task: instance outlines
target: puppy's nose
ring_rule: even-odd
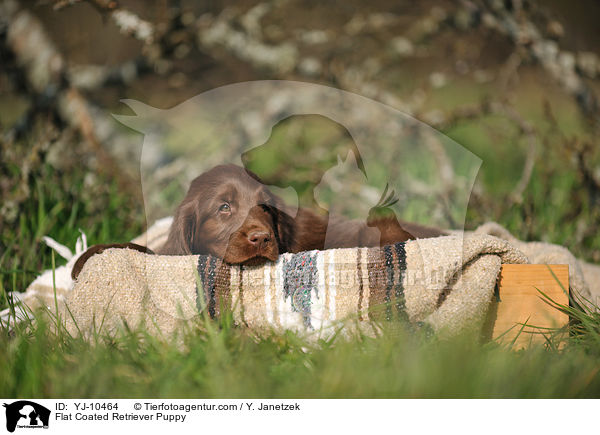
[[[256,247],[261,247],[267,244],[271,239],[271,237],[269,233],[264,231],[254,231],[248,234],[248,241],[253,245],[258,246]]]

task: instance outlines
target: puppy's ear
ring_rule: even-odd
[[[176,212],[169,232],[168,239],[159,251],[160,254],[169,255],[182,255],[198,253],[195,244],[196,233],[199,223],[199,216],[197,204],[193,201],[181,204],[178,208]]]
[[[290,252],[294,244],[295,232],[295,224],[294,220],[284,209],[280,202],[275,206],[271,207],[276,239],[278,244],[279,253]]]

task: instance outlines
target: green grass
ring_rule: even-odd
[[[340,397],[461,398],[569,398],[600,397],[600,317],[572,310],[571,315],[578,320],[572,336],[552,336],[546,344],[516,351],[493,342],[484,344],[476,336],[462,336],[447,340],[410,333],[397,324],[386,325],[386,333],[377,339],[363,336],[312,343],[290,333],[256,336],[252,331],[231,325],[230,319],[191,325],[184,338],[185,346],[161,341],[138,330],[112,339],[97,334],[89,341],[58,331],[47,321],[24,325],[12,333],[0,325],[0,395],[7,397],[274,397],[335,398]],[[560,143],[545,145],[522,203],[506,206],[505,199],[521,169],[522,144],[511,142],[511,131],[500,138],[490,137],[488,127],[502,129],[502,120],[468,121],[447,134],[484,159],[480,180],[488,203],[471,203],[467,225],[471,227],[493,218],[523,239],[544,240],[563,244],[580,256],[593,260],[600,249],[600,231],[592,231],[580,238],[575,237],[579,227],[595,229],[600,221],[597,206],[591,199]],[[0,228],[0,308],[8,306],[8,291],[22,291],[43,270],[52,267],[52,251],[43,244],[40,237],[47,235],[72,248],[81,228],[86,231],[90,244],[128,240],[143,231],[143,208],[113,182],[101,177],[91,183],[85,182],[89,172],[82,168],[63,173],[43,164],[28,178],[29,194],[19,204],[17,220]],[[20,167],[12,166],[10,177],[20,177]],[[65,262],[56,257],[56,267]]]
[[[33,326],[20,328],[12,338],[5,333],[0,335],[0,344],[5,351],[0,359],[0,391],[4,397],[57,397],[124,398],[149,397],[181,398],[190,397],[215,398],[258,397],[275,398],[588,398],[600,395],[600,324],[596,318],[575,312],[580,321],[576,337],[567,338],[549,337],[548,343],[516,352],[494,342],[481,343],[477,336],[468,335],[443,340],[417,332],[411,332],[400,324],[386,324],[382,337],[374,338],[358,335],[348,339],[339,338],[328,341],[308,342],[292,333],[255,335],[247,329],[235,327],[227,317],[219,322],[203,319],[191,325],[184,334],[183,345],[165,342],[139,331],[129,331],[110,338],[97,334],[89,341],[68,336],[64,331],[56,332],[52,323],[40,322]]]
[[[4,291],[24,291],[31,281],[42,271],[50,268],[52,251],[42,240],[42,236],[49,236],[73,250],[77,239],[81,235],[80,229],[85,230],[89,245],[118,241],[128,241],[142,231],[144,223],[140,205],[121,191],[116,183],[99,177],[94,186],[84,187],[86,172],[79,168],[68,174],[59,173],[47,164],[40,168],[36,177],[32,177],[30,195],[20,204],[17,220],[10,226],[0,227],[0,306],[4,307]],[[57,265],[61,265],[65,262],[60,256],[57,260]]]
[[[78,397],[101,398],[115,397],[216,398],[254,397],[281,398],[584,398],[600,396],[600,318],[572,309],[570,314],[579,320],[574,337],[552,336],[546,344],[518,351],[493,342],[482,343],[478,336],[467,335],[445,340],[407,331],[401,324],[384,324],[385,333],[378,338],[357,335],[348,339],[339,338],[329,341],[309,342],[292,333],[255,335],[252,331],[232,325],[230,318],[214,321],[201,320],[185,330],[184,345],[162,341],[141,331],[128,331],[114,338],[96,334],[88,341],[56,330],[50,317],[33,324],[27,322],[12,333],[0,326],[0,394],[5,397]],[[76,212],[66,213],[62,191],[40,184],[28,204],[31,215],[22,225],[13,242],[37,247],[39,236],[47,232],[61,241],[72,242],[79,233],[73,222],[85,219]],[[139,230],[140,222],[129,222],[129,227],[123,224],[123,197],[115,187],[107,187],[105,201],[110,212],[91,220],[92,242],[125,237]],[[18,267],[32,270],[50,267],[53,258],[40,248],[31,253],[14,249],[3,257],[3,264],[21,260]],[[8,274],[9,281],[26,282],[32,276],[13,270]],[[86,205],[80,202],[77,208],[84,209]]]
[[[580,318],[577,337],[553,337],[547,346],[539,345],[526,350],[514,351],[495,343],[481,343],[478,337],[468,335],[446,340],[408,332],[399,324],[384,325],[387,332],[378,338],[359,336],[329,341],[308,342],[292,333],[257,335],[246,329],[233,326],[228,318],[218,322],[200,320],[185,332],[184,346],[162,341],[141,331],[127,332],[115,339],[96,334],[90,342],[54,329],[51,318],[32,325],[27,322],[11,334],[0,326],[0,394],[5,397],[85,397],[96,398],[119,397],[202,397],[207,398],[252,397],[347,398],[485,398],[598,397],[600,393],[600,319],[574,311]],[[79,233],[75,222],[86,221],[85,215],[74,210],[85,210],[86,203],[73,203],[67,212],[65,192],[48,184],[39,184],[26,205],[30,217],[21,219],[21,225],[2,261],[6,282],[27,283],[39,269],[51,267],[52,259],[47,249],[40,248],[39,237],[47,232],[62,242],[72,243]],[[106,187],[105,205],[109,211],[91,219],[91,243],[128,237],[139,230],[140,222],[123,223],[124,196],[114,187]],[[31,251],[10,246],[20,245],[37,247]],[[14,263],[19,270],[9,270]]]

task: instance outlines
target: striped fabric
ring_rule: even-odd
[[[451,236],[416,240],[380,248],[354,248],[284,254],[276,262],[254,267],[228,266],[218,259],[204,256],[170,256],[148,255],[127,249],[111,249],[90,258],[75,284],[70,279],[71,262],[54,271],[46,271],[32,283],[20,297],[25,314],[42,306],[54,313],[55,296],[68,330],[73,334],[101,330],[114,331],[126,323],[131,328],[142,326],[166,338],[194,320],[201,312],[218,319],[225,309],[231,312],[237,324],[259,329],[267,329],[304,331],[319,336],[347,318],[367,332],[373,330],[371,321],[405,319],[414,324],[426,323],[438,333],[457,333],[466,328],[477,328],[487,311],[502,263],[569,264],[570,290],[597,303],[600,298],[600,267],[579,261],[564,247],[544,243],[519,241],[496,223],[486,223],[471,234],[457,233]],[[166,238],[171,220],[164,220],[154,225],[135,241],[156,249]],[[5,323],[17,323],[6,309],[0,316]]]
[[[129,328],[143,326],[166,337],[202,314],[219,319],[226,313],[231,314],[235,323],[257,330],[292,331],[303,332],[320,337],[327,336],[341,326],[354,325],[367,332],[382,321],[407,321],[413,324],[426,323],[436,332],[444,330],[454,333],[479,325],[485,317],[501,264],[527,262],[527,258],[505,241],[489,236],[450,236],[410,241],[380,248],[348,248],[280,255],[277,261],[258,266],[228,265],[218,258],[207,256],[171,256],[149,255],[127,249],[110,249],[88,260],[66,302],[70,313],[64,316],[69,330],[75,332],[103,328],[113,331],[125,322]]]
[[[223,310],[233,311],[234,320],[250,327],[265,323],[265,319],[275,327],[289,329],[300,325],[309,330],[320,329],[332,321],[358,316],[359,320],[366,318],[382,320],[407,319],[403,287],[403,275],[406,268],[406,255],[403,242],[383,249],[365,248],[306,252],[281,255],[276,263],[268,263],[261,267],[229,266],[214,257],[198,256],[198,274],[200,278],[195,289],[198,310],[207,309],[211,318],[218,317]]]

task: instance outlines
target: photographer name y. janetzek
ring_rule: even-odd
[[[290,404],[282,404],[284,403],[274,405],[265,403],[260,403],[260,405],[258,409],[260,411],[300,411],[300,407],[298,403]]]

